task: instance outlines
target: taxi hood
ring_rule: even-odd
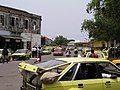
[[[25,55],[25,53],[13,53],[13,55]]]

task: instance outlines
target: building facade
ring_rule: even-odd
[[[10,49],[14,50],[22,48],[26,48],[30,49],[34,46],[41,46],[41,20],[42,22],[41,16],[33,14],[27,12],[22,10],[16,9],[10,7],[2,6],[0,4],[0,48],[3,48],[5,46],[8,48],[12,48]]]

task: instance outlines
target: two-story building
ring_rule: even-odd
[[[41,20],[42,22],[41,16],[26,12],[26,11],[21,10],[9,7],[3,6],[0,5],[0,48],[3,48],[5,46],[8,48],[12,48],[10,49],[15,50],[21,48],[26,48],[30,49],[34,46],[38,46],[37,47],[41,46]]]

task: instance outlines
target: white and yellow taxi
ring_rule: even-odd
[[[31,51],[27,49],[18,49],[15,51],[16,52],[12,54],[13,60],[25,59],[29,59],[31,56]]]
[[[21,90],[119,90],[120,88],[120,68],[119,68],[114,64],[108,60],[103,60],[96,58],[79,58],[75,57],[73,58],[58,58],[54,60],[51,60],[37,64],[32,65],[28,63],[23,62],[19,64],[19,68],[23,77],[23,85],[21,88]],[[53,80],[56,77],[51,78],[53,74],[49,74],[45,76],[43,74],[47,72],[54,72],[58,74],[56,79],[50,83],[50,79]],[[46,84],[42,78],[41,77],[46,77]],[[55,75],[54,73],[53,76]]]

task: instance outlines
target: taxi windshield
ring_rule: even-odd
[[[26,53],[26,50],[18,50],[14,53]]]

